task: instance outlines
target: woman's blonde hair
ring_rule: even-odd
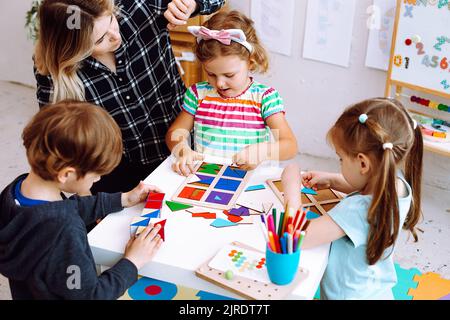
[[[374,184],[373,199],[368,214],[369,232],[366,253],[368,263],[372,265],[382,258],[384,251],[395,243],[399,232],[399,226],[400,220],[396,185],[397,169],[404,166],[406,180],[412,188],[413,194],[413,200],[403,228],[410,231],[417,242],[415,227],[421,216],[421,186],[423,162],[423,138],[420,128],[416,126],[405,108],[399,101],[385,98],[376,98],[363,101],[348,108],[340,117],[328,133],[328,139],[335,147],[339,147],[345,154],[353,158],[361,153],[367,155],[373,164],[371,180]],[[358,118],[365,113],[368,117],[366,122],[361,123]],[[394,148],[383,148],[384,143],[392,143]]]
[[[218,56],[223,56],[236,55],[249,62],[251,71],[263,73],[267,72],[269,67],[269,61],[267,52],[261,43],[258,37],[252,20],[238,11],[221,11],[213,16],[202,25],[210,30],[235,29],[241,29],[246,36],[247,40],[253,47],[253,50],[251,54],[244,46],[233,41],[230,45],[224,45],[217,41],[213,40],[201,41],[195,45],[194,49],[197,57],[201,62],[205,62]]]
[[[38,37],[35,49],[35,65],[40,75],[50,75],[53,82],[53,95],[50,101],[54,103],[66,99],[71,99],[85,101],[85,92],[83,83],[77,73],[82,61],[92,54],[94,46],[92,37],[94,26],[94,21],[106,13],[114,11],[113,0],[44,0],[39,8],[38,17]]]

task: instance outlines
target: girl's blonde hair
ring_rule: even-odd
[[[371,182],[374,186],[372,202],[368,214],[369,231],[366,254],[369,265],[375,264],[382,256],[385,250],[395,244],[399,230],[399,211],[396,184],[397,170],[399,166],[404,166],[406,179],[413,191],[413,201],[403,227],[412,233],[416,242],[418,238],[414,229],[421,216],[421,186],[423,159],[423,139],[421,131],[415,124],[405,108],[399,101],[385,98],[376,98],[357,103],[346,110],[340,117],[328,133],[327,138],[335,147],[339,147],[347,156],[354,157],[361,153],[367,155],[373,164]],[[365,123],[360,123],[359,118],[363,113],[369,117]],[[393,149],[383,148],[384,143],[393,143]]]
[[[34,59],[37,70],[41,75],[50,75],[53,82],[53,94],[50,102],[54,103],[66,99],[85,100],[85,91],[83,83],[77,73],[82,61],[91,55],[94,47],[92,38],[95,20],[105,14],[114,11],[113,0],[44,0],[39,8],[38,17],[39,27]]]
[[[248,60],[250,65],[250,71],[255,72],[264,73],[268,71],[269,65],[269,61],[267,52],[260,42],[254,27],[254,22],[243,14],[238,11],[221,11],[213,16],[202,25],[211,30],[234,29],[241,29],[245,33],[247,40],[253,47],[253,50],[251,54],[244,46],[233,41],[230,45],[224,45],[217,41],[213,40],[201,41],[195,44],[194,49],[197,57],[201,62],[205,62],[218,56],[223,56],[236,55],[240,57],[244,60]]]

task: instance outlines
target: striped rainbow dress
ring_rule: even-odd
[[[266,124],[266,120],[273,115],[284,111],[283,100],[275,89],[253,81],[250,86],[239,96],[231,98],[225,98],[220,95],[213,86],[206,82],[201,82],[192,86],[187,90],[184,98],[183,109],[194,117],[194,139],[195,151],[206,154],[229,158],[246,146],[263,142],[270,141],[270,129]]]

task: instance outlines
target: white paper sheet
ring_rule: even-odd
[[[308,0],[303,56],[306,59],[310,59],[346,67],[349,67],[352,38],[354,17],[355,15],[356,4],[355,0]]]
[[[294,21],[295,0],[251,0],[251,16],[255,23],[255,27],[260,38],[266,48],[271,51],[285,55],[290,56],[292,52],[292,48]]]
[[[368,15],[367,26],[370,31],[369,36],[366,58],[366,67],[374,68],[386,71],[388,71],[393,32],[395,20],[396,6],[396,0],[374,0],[373,6],[369,7],[366,12]]]

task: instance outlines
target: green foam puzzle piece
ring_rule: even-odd
[[[192,205],[188,205],[176,202],[170,201],[166,201],[166,204],[172,212],[188,209],[193,207]]]
[[[198,172],[202,173],[206,173],[215,175],[220,169],[220,167],[216,164],[206,164],[202,166],[201,166]]]
[[[392,289],[393,294],[395,300],[411,300],[414,298],[408,294],[409,289],[413,288],[417,288],[418,282],[414,281],[414,276],[423,274],[419,270],[415,268],[409,269],[403,269],[399,264],[395,264],[395,267],[397,275],[397,283]]]

